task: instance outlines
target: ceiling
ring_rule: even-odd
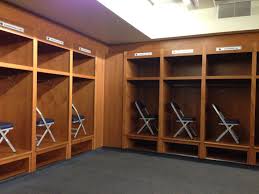
[[[101,41],[107,44],[115,44],[124,43],[141,42],[151,40],[148,37],[129,24],[95,0],[29,0],[5,0],[8,2],[16,5],[30,11],[31,12],[49,19],[72,29],[83,34],[91,37]]]
[[[184,0],[152,0],[156,6],[144,6],[144,2],[147,4],[148,0],[5,0],[5,1],[30,11],[31,12],[63,25],[83,34],[91,37],[110,45],[126,43],[131,43],[148,41],[152,39],[170,38],[174,38],[186,36],[203,35],[227,32],[234,32],[251,30],[255,30],[259,29],[259,0],[252,0],[252,16],[246,17],[240,17],[221,19],[217,19],[217,9],[214,4],[214,0],[199,0],[199,9],[186,9],[183,3]]]

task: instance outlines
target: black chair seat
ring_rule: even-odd
[[[45,120],[47,124],[54,123],[54,120],[49,118],[45,118]],[[41,118],[37,120],[36,125],[44,125],[44,123],[42,119]]]
[[[78,122],[79,120],[78,116],[76,115],[72,115],[72,122]],[[85,116],[83,115],[79,115],[80,119],[83,120],[85,119]]]
[[[147,119],[152,118],[153,118],[157,119],[158,117],[158,115],[148,115],[144,117]],[[142,117],[139,118],[142,119]]]
[[[225,119],[225,122],[228,124],[234,124],[239,125],[240,124],[239,120],[227,119]],[[223,124],[223,122],[219,122],[219,124]]]
[[[13,124],[11,123],[4,122],[0,122],[0,130],[3,129],[13,128]]]
[[[195,121],[196,119],[192,117],[182,117],[182,120],[185,121]],[[179,121],[178,119],[177,121]]]

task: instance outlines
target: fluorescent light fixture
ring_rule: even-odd
[[[259,29],[259,14],[248,17],[244,17],[225,19],[217,20],[217,9],[214,7],[203,9],[187,9],[186,4],[189,5],[194,2],[198,3],[198,0],[184,0],[180,1],[158,0],[152,0],[154,6],[147,0],[96,0],[130,24],[150,38],[153,39],[188,36],[215,33],[234,31],[252,30]],[[256,0],[254,7],[259,8],[259,4]]]

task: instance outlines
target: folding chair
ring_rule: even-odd
[[[4,139],[5,141],[14,153],[16,152],[16,150],[7,137],[7,135],[10,131],[14,129],[14,128],[13,124],[4,122],[0,122],[0,133],[1,137],[0,140],[0,145],[3,141]]]
[[[177,122],[182,124],[182,126],[174,135],[174,137],[176,137],[182,133],[185,130],[190,138],[192,140],[194,135],[196,137],[197,135],[194,129],[192,129],[189,125],[196,122],[195,118],[190,117],[186,117],[183,112],[180,108],[180,106],[174,102],[171,102],[170,105],[177,117],[176,123]]]
[[[152,127],[151,121],[154,121],[158,119],[158,116],[152,115],[149,113],[146,107],[143,103],[139,101],[136,101],[134,102],[137,109],[140,115],[140,116],[139,120],[140,119],[144,122],[143,126],[137,131],[137,134],[141,133],[146,127],[150,132],[153,135],[155,135],[154,130],[158,131],[156,127]]]
[[[41,118],[37,119],[36,126],[39,127],[44,127],[46,128],[43,134],[37,134],[36,136],[37,146],[40,146],[41,143],[47,134],[48,132],[50,136],[53,141],[53,142],[57,142],[56,141],[50,129],[50,127],[54,124],[54,120],[53,119],[45,118],[44,117],[40,110],[37,107],[36,110],[40,117]],[[37,139],[40,138],[39,140]]]
[[[240,124],[240,122],[238,120],[226,119],[223,114],[215,104],[212,104],[212,106],[216,113],[220,119],[220,123],[219,121],[218,125],[225,126],[226,130],[216,139],[217,143],[219,141],[229,132],[236,143],[237,144],[239,144],[239,139],[238,137],[232,129],[235,126],[239,126]]]
[[[80,130],[80,128],[82,128],[85,135],[86,135],[86,131],[84,125],[83,126],[83,121],[85,121],[85,117],[84,115],[80,115],[78,111],[74,105],[73,103],[72,106],[72,107],[75,113],[75,114],[72,115],[72,124],[78,124],[80,125],[76,128],[72,128],[72,136],[73,134],[75,139],[76,138]]]

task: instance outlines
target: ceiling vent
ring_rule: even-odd
[[[218,11],[218,17],[219,19],[224,18],[236,17],[247,16],[251,16],[251,0],[214,0],[216,7],[217,5]]]

